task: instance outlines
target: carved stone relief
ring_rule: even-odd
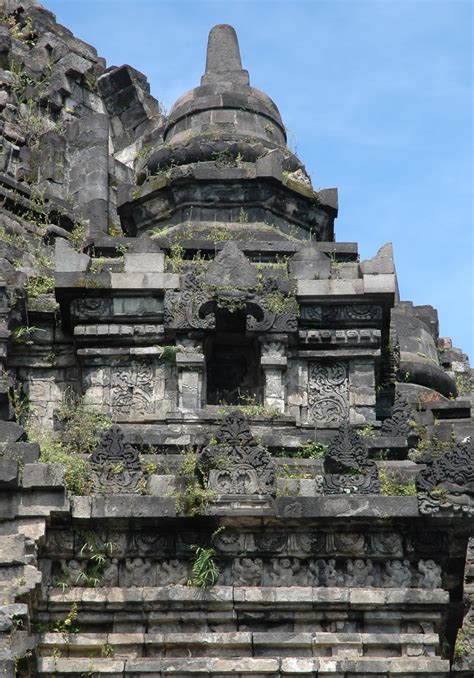
[[[142,415],[154,412],[153,382],[154,380],[154,370],[152,364],[146,361],[142,361],[136,360],[125,366],[113,369],[111,383],[111,390],[112,408],[115,413],[124,414],[134,413]]]
[[[324,460],[324,493],[329,494],[349,493],[354,494],[372,494],[381,492],[376,463],[369,459],[367,449],[362,439],[354,428],[345,423],[340,428],[330,444]]]
[[[307,305],[301,308],[301,319],[318,323],[325,322],[351,321],[369,321],[380,320],[382,317],[382,307],[378,305],[366,304],[323,305]]]
[[[397,394],[394,403],[391,416],[383,421],[381,429],[381,435],[385,436],[402,436],[406,437],[410,435],[411,431],[411,422],[413,418],[413,414],[409,404],[401,395]]]
[[[213,329],[216,325],[215,313],[218,309],[231,311],[240,310],[245,311],[247,330],[257,332],[293,332],[297,330],[298,305],[294,296],[290,295],[278,281],[272,278],[258,279],[255,270],[234,242],[228,242],[204,274],[197,274],[194,270],[184,275],[180,291],[169,290],[165,293],[164,312],[164,326],[174,329]]]
[[[133,493],[140,492],[142,488],[144,477],[138,452],[128,443],[126,443],[120,427],[114,426],[102,434],[100,444],[92,454],[89,461],[90,480],[95,492],[104,494],[109,493]]]
[[[250,555],[243,555],[238,557],[218,558],[222,574],[221,580],[232,586],[297,586],[371,588],[412,588],[433,589],[442,587],[442,572],[440,564],[431,559],[414,561],[406,559],[374,560],[367,558],[349,558],[345,559],[326,557],[301,558],[292,556],[269,557]],[[185,585],[189,579],[192,563],[191,559],[175,558],[161,558],[157,560],[140,557],[130,557],[121,560],[114,558],[107,561],[97,585],[101,587],[115,586],[134,587]],[[82,576],[87,567],[87,560],[72,559],[60,561],[56,581],[73,586],[88,586],[87,578]]]
[[[416,478],[416,485],[418,493],[418,503],[420,513],[428,514],[447,513],[456,513],[474,516],[474,442],[471,436],[466,442],[460,443],[453,450],[436,459],[428,458],[426,468],[420,471]]]
[[[337,425],[348,417],[349,407],[349,397],[348,364],[342,361],[332,362],[309,362],[308,367],[308,393],[309,415],[310,420],[320,427]]]
[[[219,494],[236,495],[268,494],[272,495],[276,493],[274,466],[268,450],[256,444],[244,416],[237,411],[228,415],[224,420],[216,436],[218,443],[206,447],[202,452],[199,459],[200,466],[208,473],[209,483],[209,488]]]

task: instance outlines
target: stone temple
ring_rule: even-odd
[[[195,678],[199,677],[466,678],[474,676],[474,455],[471,412],[471,376],[467,356],[439,335],[436,309],[400,300],[391,244],[384,244],[372,259],[360,261],[355,242],[336,242],[337,189],[315,191],[300,159],[287,148],[285,128],[274,101],[250,85],[233,28],[221,24],[210,31],[205,71],[198,87],[180,97],[167,116],[152,96],[145,76],[128,65],[108,68],[97,52],[55,21],[55,16],[31,0],[3,0],[0,18],[0,153],[1,369],[0,392],[0,676]]]

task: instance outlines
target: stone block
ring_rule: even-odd
[[[360,295],[364,292],[362,280],[337,280],[332,279],[328,280],[298,280],[297,295],[299,297],[328,296],[346,296]]]
[[[9,459],[0,458],[0,487],[10,487],[12,488],[18,486],[19,472],[19,466],[18,462],[13,460]]]
[[[37,487],[30,487],[28,492],[23,492],[21,499],[21,503],[19,507],[19,515],[24,516],[40,516],[47,515],[52,511],[69,511],[70,506],[69,502],[66,498],[63,486],[61,485],[53,487],[46,485],[46,487],[39,486]]]
[[[351,606],[374,606],[383,605],[386,600],[386,592],[384,589],[362,588],[360,589],[354,588],[349,591],[349,600]]]
[[[132,516],[136,518],[151,518],[172,517],[176,516],[176,512],[175,499],[172,497],[142,496],[134,495],[131,499],[130,507]]]
[[[148,489],[150,495],[161,497],[171,497],[177,488],[175,475],[152,475],[149,480]]]
[[[247,605],[270,606],[274,606],[276,599],[276,589],[273,587],[264,588],[250,587],[235,587],[233,596],[236,607],[246,607]]]
[[[7,520],[13,518],[16,514],[17,509],[19,500],[18,496],[14,493],[0,493],[0,520]]]
[[[0,564],[3,566],[17,564],[23,564],[25,561],[25,539],[23,535],[17,534],[12,535],[4,535],[0,536]]]
[[[146,253],[129,253],[129,252],[124,255],[124,272],[127,273],[143,272],[162,273],[164,272],[164,253],[160,252]]]
[[[37,487],[43,487],[54,488],[63,487],[64,483],[64,467],[60,464],[33,463],[35,464],[25,464],[22,476],[22,486],[26,489]]]
[[[394,274],[380,274],[376,275],[368,274],[363,274],[363,292],[366,294],[387,294],[396,295],[396,278]]]
[[[307,658],[283,657],[281,660],[281,675],[289,674],[304,675],[320,675],[318,672],[320,665],[319,659]]]
[[[92,497],[84,496],[75,496],[71,499],[72,507],[72,515],[74,519],[87,519],[91,518],[92,514]]]
[[[122,273],[114,272],[110,274],[111,284],[113,289],[167,289],[179,289],[179,275],[171,273],[148,272]]]
[[[299,482],[299,495],[302,496],[314,497],[322,495],[322,479],[313,478],[309,479],[303,478]]]
[[[25,431],[23,427],[18,424],[14,422],[4,421],[0,421],[0,442],[5,443],[14,443],[19,441],[25,437]]]
[[[17,521],[18,527],[18,532],[22,534],[27,538],[37,542],[41,538],[45,535],[46,527],[46,522],[44,518],[25,518]]]
[[[363,273],[375,275],[380,274],[391,274],[395,273],[392,243],[387,243],[381,247],[373,258],[360,263],[360,267]]]

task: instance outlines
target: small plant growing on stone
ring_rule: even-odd
[[[56,463],[63,465],[65,487],[72,495],[82,495],[87,494],[90,488],[89,478],[87,469],[88,455],[97,447],[101,434],[111,426],[111,420],[105,415],[86,405],[81,397],[69,392],[64,395],[63,401],[56,415],[58,422],[62,427],[61,431],[51,432],[44,432],[34,422],[25,421],[29,440],[36,442],[40,445],[40,461],[44,463]]]
[[[417,492],[414,480],[407,481],[402,479],[398,479],[394,474],[390,474],[383,468],[379,470],[380,490],[381,494],[385,496],[416,496]]]
[[[88,225],[85,221],[81,221],[76,224],[71,231],[69,236],[69,240],[76,251],[82,252],[87,240],[88,230]]]
[[[159,351],[159,357],[165,362],[172,364],[176,362],[176,355],[183,350],[181,346],[171,345],[163,345],[165,346],[156,345],[156,347]]]
[[[472,624],[467,624],[460,629],[459,630],[456,639],[454,651],[454,658],[460,658],[465,657],[471,655],[472,649],[474,645],[474,624],[470,623]]]
[[[185,250],[183,246],[178,243],[175,243],[171,245],[169,253],[165,257],[165,269],[174,273],[181,273],[184,267],[184,256]]]
[[[77,623],[78,611],[78,607],[77,602],[73,602],[66,618],[55,623],[52,630],[55,632],[66,634],[75,633],[79,633],[79,627]]]
[[[90,72],[86,72],[83,77],[84,84],[85,88],[89,90],[91,92],[96,92],[98,88],[97,78],[94,74]]]
[[[34,326],[20,326],[13,329],[11,333],[11,337],[13,342],[17,344],[32,345],[33,341],[30,337],[30,335],[37,331],[45,331],[44,329]]]
[[[76,582],[86,586],[95,587],[101,583],[103,573],[108,559],[111,555],[113,550],[113,542],[98,543],[96,536],[93,532],[88,532],[84,543],[79,554],[87,556],[87,561],[86,568],[78,574]]]
[[[359,435],[363,437],[370,437],[374,435],[375,435],[375,427],[373,423],[369,422],[367,425],[358,431]]]
[[[426,430],[421,427],[421,437],[416,447],[409,452],[409,459],[418,463],[424,463],[429,458],[438,458],[455,448],[456,442],[454,438],[450,441],[442,441],[435,435],[427,435]]]
[[[248,223],[248,215],[246,211],[245,211],[242,206],[240,209],[239,216],[239,223],[242,225]]]
[[[109,643],[105,643],[101,648],[101,656],[105,658],[110,658],[114,657],[114,655],[115,651],[113,646]]]
[[[215,560],[216,552],[212,546],[206,547],[198,545],[192,545],[195,555],[192,565],[192,577],[188,580],[187,585],[202,588],[214,585],[216,583],[220,573],[220,569]],[[211,536],[211,541],[220,532],[225,528],[222,526],[214,531]]]
[[[198,465],[198,454],[191,447],[185,451],[185,458],[178,473],[178,477],[182,480],[184,487],[181,491],[177,491],[174,495],[176,499],[176,509],[178,512],[188,516],[194,516],[203,513],[209,504],[216,500],[216,493],[208,488],[207,479],[205,475]]]
[[[45,274],[46,275],[37,275],[29,277],[25,283],[24,287],[29,299],[34,299],[40,295],[50,293],[54,291],[55,280],[53,276]]]
[[[13,410],[15,421],[21,425],[27,427],[31,413],[31,404],[27,393],[25,392],[21,383],[13,379],[13,381],[8,384],[8,395],[9,405]]]
[[[287,455],[295,458],[316,459],[323,459],[328,449],[328,445],[320,442],[313,441],[309,441],[303,445],[301,445],[289,454]]]

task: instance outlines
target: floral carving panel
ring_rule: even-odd
[[[138,414],[145,414],[152,413],[154,409],[153,387],[154,381],[154,371],[153,367],[150,363],[143,361],[133,361],[127,365],[113,370],[111,384],[112,408],[115,413],[126,414],[132,412]]]
[[[332,362],[310,362],[308,366],[308,391],[309,419],[319,426],[338,425],[349,417],[349,398],[348,365],[342,361],[334,361]]]

